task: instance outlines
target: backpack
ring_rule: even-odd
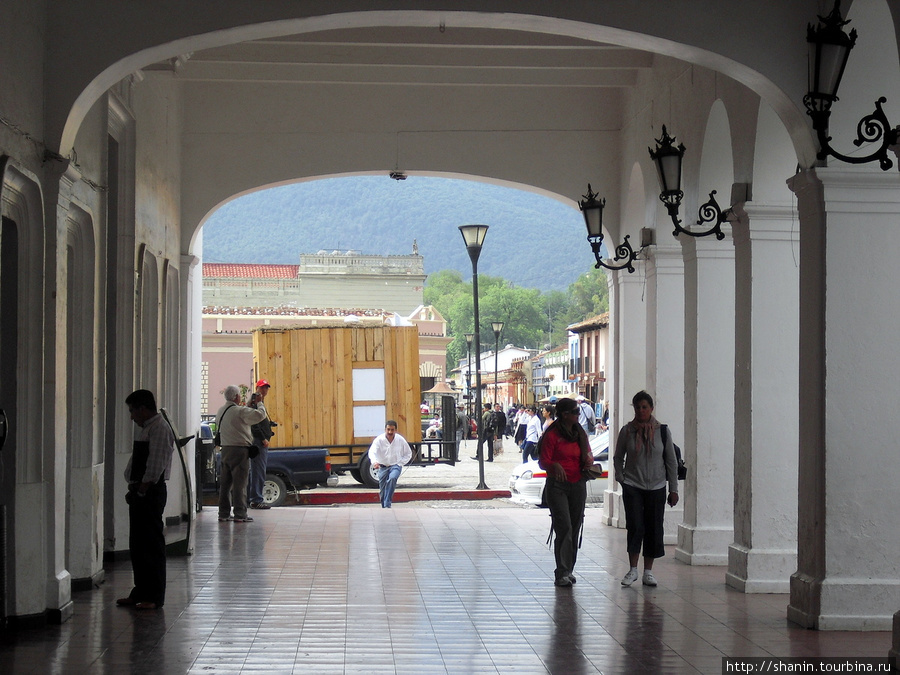
[[[588,433],[592,434],[595,432],[596,428],[594,417],[590,415],[586,412],[584,410],[585,403],[581,403],[580,407],[582,411],[585,415],[587,423],[587,429]]]
[[[483,426],[484,426],[483,432],[486,434],[490,434],[494,432],[495,428],[495,418],[492,410],[487,416],[487,422],[484,421],[484,415],[482,415]]]
[[[686,480],[687,469],[682,457],[681,450],[673,441],[673,445],[677,463],[677,470],[678,480]],[[660,425],[661,434],[664,446],[666,445],[668,436],[668,429],[667,425]]]

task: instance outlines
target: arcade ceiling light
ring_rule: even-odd
[[[848,156],[835,151],[830,144],[831,138],[828,134],[831,106],[838,98],[837,93],[850,53],[857,39],[857,32],[853,28],[848,35],[842,28],[850,22],[842,19],[840,12],[840,0],[836,0],[833,11],[826,17],[818,16],[819,23],[815,28],[808,23],[807,38],[809,45],[809,91],[804,97],[804,103],[810,116],[820,144],[819,159],[824,160],[829,156],[850,164],[861,164],[878,160],[882,170],[889,170],[894,163],[887,156],[887,151],[898,144],[900,127],[891,128],[881,105],[886,102],[886,97],[880,97],[875,103],[875,110],[860,120],[857,126],[857,138],[852,142],[858,147],[865,143],[880,143],[880,147],[871,154],[864,156]]]

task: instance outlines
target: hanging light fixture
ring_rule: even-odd
[[[831,147],[828,131],[832,104],[838,100],[837,92],[851,51],[855,45],[857,34],[853,28],[848,35],[842,28],[850,22],[844,20],[840,13],[840,0],[836,0],[832,12],[826,17],[818,16],[819,24],[815,27],[808,23],[807,40],[809,47],[809,89],[803,100],[816,132],[820,146],[817,159],[824,160],[829,156],[847,163],[860,164],[878,160],[882,170],[889,170],[893,165],[893,161],[887,157],[887,151],[898,143],[900,127],[892,128],[881,106],[888,100],[881,96],[875,103],[875,110],[857,123],[857,137],[852,143],[858,147],[866,143],[880,143],[880,147],[867,156],[850,156],[839,153]]]
[[[630,273],[636,271],[632,262],[638,258],[638,253],[634,251],[629,241],[629,235],[625,236],[622,244],[616,247],[614,261],[624,260],[623,264],[613,265],[603,261],[600,252],[603,239],[602,226],[602,217],[606,199],[597,199],[598,195],[592,191],[591,185],[588,183],[588,194],[582,196],[579,206],[583,214],[588,234],[587,238],[592,248],[596,261],[595,268],[601,267],[614,271],[625,269]]]
[[[655,150],[648,148],[650,156],[656,165],[660,189],[659,197],[665,206],[675,228],[672,234],[677,237],[681,233],[694,237],[704,237],[714,234],[719,241],[726,237],[720,226],[727,222],[731,212],[730,208],[723,212],[715,199],[716,190],[709,192],[710,199],[699,208],[699,218],[696,223],[698,226],[713,223],[712,227],[706,230],[692,230],[684,228],[678,216],[683,194],[681,187],[683,157],[686,149],[683,144],[674,145],[676,138],[668,135],[666,125],[662,125],[662,137],[656,140],[657,145]]]

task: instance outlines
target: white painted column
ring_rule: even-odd
[[[614,274],[609,274],[608,279],[608,291],[610,314],[610,320],[608,334],[606,395],[610,405],[609,426],[610,438],[607,487],[604,492],[603,507],[603,522],[614,527],[624,527],[624,512],[619,498],[620,492],[614,477],[615,473],[612,458],[617,430],[619,426],[619,414],[620,400],[617,384],[619,367],[618,363],[620,322],[618,315],[620,302],[618,285],[614,281]]]
[[[893,619],[892,647],[889,651],[888,656],[896,659],[900,663],[900,610],[894,614]]]
[[[747,204],[738,210],[742,220],[733,224],[736,261],[735,375],[734,540],[728,550],[727,585],[748,593],[786,593],[789,589],[789,577],[796,570],[797,528],[798,417],[799,301],[799,223],[790,205],[776,207]]]
[[[181,255],[181,271],[182,305],[187,318],[180,338],[182,359],[180,365],[182,372],[188,372],[190,377],[185,394],[182,398],[183,403],[182,418],[188,421],[184,424],[184,434],[195,434],[195,439],[186,446],[188,460],[188,468],[192,485],[191,493],[195,502],[198,497],[196,493],[196,463],[197,441],[199,437],[200,405],[202,314],[202,267],[200,258],[190,255]],[[195,504],[191,503],[186,507],[191,521],[196,518]],[[191,539],[187,544],[188,552],[193,552],[194,543]]]
[[[68,298],[65,261],[67,205],[71,201],[72,187],[79,174],[72,168],[58,176],[52,167],[46,170],[44,195],[52,236],[47,239],[46,287],[48,291],[47,306],[47,320],[44,326],[45,345],[54,351],[47,354],[48,371],[44,376],[47,410],[53,412],[44,419],[46,438],[53,440],[42,448],[44,455],[43,487],[45,491],[42,501],[45,511],[45,557],[43,561],[31,560],[31,566],[47,565],[45,571],[47,579],[44,601],[50,620],[61,622],[71,616],[74,610],[71,588],[71,576],[66,566],[66,533],[67,513],[66,492],[68,443],[66,436],[67,423],[66,388],[67,367],[66,338],[66,309]],[[21,532],[27,537],[39,536],[40,529]],[[17,518],[26,515],[17,511]],[[29,520],[33,518],[34,514],[26,514]]]
[[[621,426],[633,418],[631,400],[635,393],[646,388],[647,369],[646,364],[646,310],[644,302],[644,276],[637,270],[633,275],[626,272],[612,272],[611,299],[615,297],[615,305],[611,304],[611,326],[615,348],[610,360],[616,370],[612,373],[614,394],[611,406],[610,437],[610,453],[614,452],[615,441]],[[608,486],[604,496],[604,512],[607,525],[625,528],[624,509],[621,502],[621,489],[615,479],[614,468],[610,460]]]
[[[684,266],[681,243],[664,231],[666,240],[653,247],[645,267],[647,280],[647,390],[654,398],[656,419],[668,426],[675,443],[680,446],[684,445]],[[683,521],[684,481],[679,483],[680,501],[675,508],[666,507],[664,526],[666,545],[677,544],[678,525]]]
[[[713,237],[684,241],[683,246],[685,259],[685,439],[681,449],[689,472],[684,488],[684,522],[679,525],[676,558],[687,563],[705,565],[726,565],[729,544],[733,541],[734,367],[734,247],[728,240],[720,241]]]
[[[900,362],[900,314],[897,310],[897,290],[900,285],[900,176],[894,171],[841,167],[810,170],[794,176],[788,184],[798,197],[802,242],[800,276],[800,433],[798,529],[798,569],[791,579],[788,618],[804,626],[824,630],[890,630],[894,613],[900,608],[900,492],[897,469],[898,435],[896,395]]]

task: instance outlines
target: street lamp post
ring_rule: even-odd
[[[484,477],[483,432],[483,425],[481,411],[482,406],[480,362],[481,347],[480,340],[478,284],[477,264],[488,227],[487,225],[477,224],[458,226],[466,245],[468,254],[472,263],[473,273],[473,303],[474,325],[474,343],[476,356],[479,360],[475,373],[476,379],[476,396],[475,411],[477,427],[477,458],[479,465],[479,483],[475,489],[488,489]]]
[[[495,364],[494,387],[494,403],[498,403],[498,362],[499,342],[499,338],[505,322],[500,321],[492,322],[492,327],[495,337]]]
[[[474,336],[474,333],[466,333],[465,338],[467,345],[467,362],[466,385],[466,392],[468,396],[467,401],[467,413],[470,418],[472,417],[471,402],[472,402],[471,391],[471,347]]]

